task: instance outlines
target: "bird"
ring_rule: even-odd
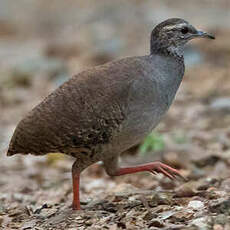
[[[150,41],[150,53],[144,56],[127,57],[90,68],[75,75],[45,98],[42,102],[33,108],[19,123],[14,132],[9,145],[7,156],[19,154],[45,155],[49,153],[64,153],[75,158],[72,168],[73,197],[72,206],[73,210],[81,210],[79,190],[81,172],[89,166],[97,162],[103,162],[105,170],[109,176],[117,176],[145,171],[152,173],[161,173],[172,179],[183,176],[178,170],[158,161],[130,167],[119,167],[119,157],[123,152],[141,142],[158,124],[168,110],[174,99],[183,77],[185,69],[183,56],[185,44],[195,38],[203,38],[216,39],[213,35],[198,30],[183,18],[170,18],[155,26],[151,32]]]

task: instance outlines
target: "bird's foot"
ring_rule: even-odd
[[[167,177],[173,180],[174,178],[175,180],[177,176],[181,178],[186,181],[188,180],[183,176],[181,174],[179,171],[167,165],[157,161],[158,162],[153,162],[146,165],[147,170],[152,173],[154,174],[161,173],[165,175]]]
[[[153,162],[145,164],[129,167],[123,168],[119,168],[118,171],[112,176],[119,176],[127,174],[129,174],[146,171],[153,173],[153,174],[160,173],[164,174],[166,176],[171,179],[176,179],[176,177],[179,177],[186,181],[187,181],[187,179],[183,177],[179,171],[167,165],[157,161],[155,162]]]

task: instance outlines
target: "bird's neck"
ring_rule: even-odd
[[[169,54],[176,57],[181,58],[183,58],[184,54],[184,46],[171,46],[167,48],[166,48]]]
[[[179,46],[173,45],[168,46],[168,44],[163,44],[162,42],[155,40],[151,40],[150,49],[151,56],[153,54],[160,54],[166,56],[171,56],[176,58],[180,60],[183,60],[184,58],[184,45]]]

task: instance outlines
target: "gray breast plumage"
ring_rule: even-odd
[[[172,103],[184,75],[184,64],[183,60],[175,60],[175,58],[155,55],[153,56],[148,56],[142,57],[139,73],[139,77],[136,77],[131,83],[128,89],[128,98],[127,107],[125,111],[126,117],[122,124],[122,129],[113,139],[111,143],[113,151],[118,151],[122,149],[124,150],[142,141],[144,137],[154,129],[167,111]]]

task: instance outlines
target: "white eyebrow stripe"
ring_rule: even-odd
[[[188,25],[185,23],[181,23],[179,24],[171,25],[163,27],[164,30],[171,30],[175,28],[182,28]]]

